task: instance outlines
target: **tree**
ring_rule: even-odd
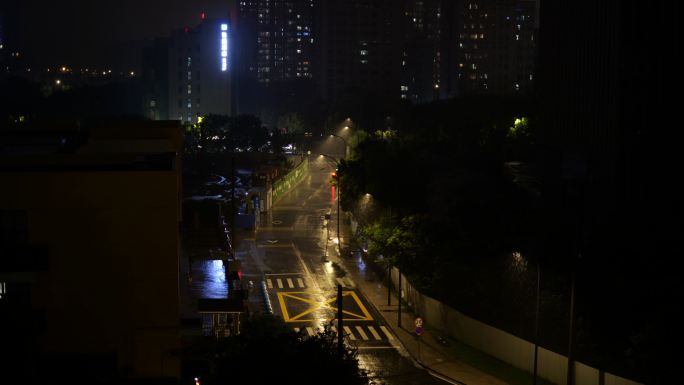
[[[200,375],[203,384],[217,384],[250,383],[269,384],[282,382],[282,375],[297,367],[305,369],[297,378],[297,384],[320,384],[323,377],[326,384],[354,385],[368,384],[368,377],[364,370],[359,368],[356,349],[346,347],[341,356],[337,344],[337,335],[329,326],[321,333],[308,337],[301,333],[296,333],[287,327],[281,319],[268,315],[253,315],[243,326],[242,334],[222,339],[207,338],[184,351],[186,359],[205,362],[205,373]]]

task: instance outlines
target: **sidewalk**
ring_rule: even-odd
[[[372,303],[401,342],[402,346],[415,362],[422,366],[433,375],[454,384],[477,385],[504,385],[508,383],[469,365],[455,358],[448,351],[447,347],[442,346],[437,339],[437,335],[427,327],[419,338],[414,331],[414,321],[416,316],[403,304],[401,311],[401,328],[397,324],[397,296],[395,291],[391,293],[391,305],[387,307],[387,289],[386,282],[382,282],[372,271],[367,271],[362,274],[357,268],[349,269],[351,265],[358,267],[346,258],[345,264],[358,287],[367,300]],[[352,258],[361,258],[356,256]]]

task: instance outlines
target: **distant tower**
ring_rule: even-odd
[[[198,117],[209,114],[232,115],[232,102],[231,81],[234,61],[233,57],[234,51],[232,46],[233,32],[232,24],[228,18],[216,19],[202,18],[201,23],[192,29],[187,27],[173,32],[169,46],[168,97],[169,118],[191,123],[196,122]]]

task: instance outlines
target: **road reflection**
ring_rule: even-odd
[[[202,260],[192,262],[192,275],[191,292],[195,298],[227,298],[228,292],[228,286],[225,277],[225,269],[221,260]]]

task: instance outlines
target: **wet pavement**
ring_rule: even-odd
[[[325,325],[337,326],[337,286],[341,286],[343,294],[343,328],[345,343],[357,347],[359,363],[371,376],[372,384],[395,385],[423,385],[453,383],[484,384],[498,385],[503,383],[450,358],[433,345],[423,342],[435,337],[425,336],[425,340],[417,340],[410,331],[396,326],[396,297],[392,298],[392,305],[387,307],[387,289],[382,281],[368,268],[359,254],[340,257],[337,242],[347,243],[350,230],[344,223],[340,227],[342,235],[338,238],[335,193],[327,181],[334,166],[323,157],[316,157],[317,153],[333,154],[335,147],[325,142],[322,147],[312,152],[308,176],[261,218],[261,227],[255,231],[241,231],[236,238],[236,258],[242,262],[243,282],[253,281],[254,288],[246,299],[251,312],[264,312],[264,294],[270,302],[273,313],[279,316],[294,330],[309,336],[315,334]],[[180,282],[187,296],[207,298],[225,298],[228,291],[221,261],[195,261],[192,265],[193,282]],[[412,325],[411,313],[405,312],[402,325]],[[187,259],[182,259],[181,273],[189,274]],[[192,299],[185,297],[184,304],[192,303]],[[331,214],[330,220],[325,219],[325,214]],[[261,293],[262,281],[266,293]]]

